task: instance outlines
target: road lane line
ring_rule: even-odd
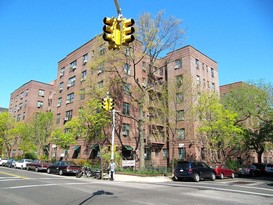
[[[1,172],[0,170],[0,174],[9,175],[7,176],[12,176],[24,179],[28,179],[28,177],[26,177],[18,175],[5,172]]]

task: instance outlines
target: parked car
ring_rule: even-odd
[[[225,165],[220,164],[216,165],[213,169],[215,170],[216,176],[217,178],[224,179],[226,177],[234,178],[235,176],[234,171],[228,168]]]
[[[273,175],[273,164],[266,164],[265,167],[265,171],[267,175]]]
[[[10,159],[6,161],[8,162],[5,163],[5,167],[7,167],[11,168],[15,167],[16,160],[14,159]]]
[[[1,166],[5,166],[5,165],[8,160],[8,158],[0,158],[0,164]]]
[[[22,159],[16,162],[15,163],[15,168],[26,169],[27,162],[28,163],[32,162],[32,160],[30,159]]]
[[[216,178],[216,172],[205,163],[204,162],[192,161],[178,161],[175,168],[173,180],[179,180],[189,178],[196,182],[200,181],[200,179],[206,179],[204,178],[211,179],[213,182]]]
[[[58,161],[54,163],[47,168],[47,172],[48,174],[52,173],[61,175],[66,174],[75,174],[80,171],[81,171],[81,166],[76,165],[74,162],[68,161]]]
[[[52,164],[48,161],[42,160],[35,159],[37,160],[35,160],[31,162],[26,164],[26,169],[29,170],[35,170],[36,172],[41,171],[47,171],[47,168]]]
[[[244,166],[239,168],[238,169],[236,173],[237,173],[239,177],[244,176],[250,176],[254,177],[258,176],[262,176],[266,174],[265,169],[265,164],[261,163],[252,163],[254,164]]]

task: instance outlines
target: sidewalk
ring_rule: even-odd
[[[170,177],[162,176],[145,177],[132,175],[119,174],[115,174],[114,176],[114,180],[116,181],[120,181],[135,182],[165,182],[172,181]]]

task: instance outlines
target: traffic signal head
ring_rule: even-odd
[[[103,98],[102,101],[102,109],[107,110],[105,111],[109,111],[109,105],[108,98]]]
[[[109,110],[113,110],[114,108],[114,99],[110,98],[109,99],[108,103],[109,101]]]
[[[130,43],[134,41],[135,37],[132,35],[135,31],[134,27],[131,27],[134,25],[135,21],[132,19],[124,19],[126,18],[122,19],[122,44],[128,46],[129,44]]]
[[[109,42],[110,43],[115,41],[115,34],[116,20],[113,16],[112,18],[105,17],[103,20],[104,24],[105,24],[103,28],[104,34],[103,33],[103,38],[104,40]]]

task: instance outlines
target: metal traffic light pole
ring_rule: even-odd
[[[113,109],[112,112],[112,140],[111,145],[112,143],[111,150],[111,160],[114,160],[114,142],[115,128],[115,109]]]
[[[121,9],[119,5],[118,0],[114,0],[117,10],[118,14],[118,19],[119,21],[122,17]]]

